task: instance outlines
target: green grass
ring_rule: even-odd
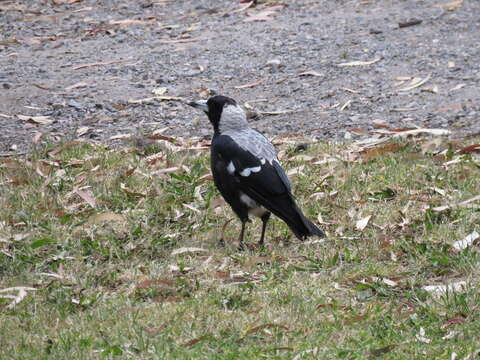
[[[287,170],[304,166],[300,174],[292,176],[295,195],[308,217],[322,221],[329,238],[322,242],[302,243],[295,239],[283,223],[274,218],[267,230],[267,247],[242,252],[237,250],[238,224],[229,208],[221,202],[209,176],[208,152],[188,149],[186,144],[162,142],[143,151],[134,148],[114,149],[80,143],[67,143],[60,146],[49,145],[19,159],[0,159],[0,290],[17,286],[33,288],[13,307],[10,298],[0,298],[0,359],[362,359],[380,357],[392,359],[451,359],[454,352],[460,360],[479,349],[480,259],[477,245],[456,253],[450,245],[480,228],[479,202],[438,212],[433,207],[458,203],[480,193],[480,161],[473,155],[460,155],[446,142],[442,155],[422,152],[422,142],[394,142],[375,151],[355,153],[350,145],[319,143],[297,153],[294,144],[281,145],[282,162]],[[438,296],[424,290],[422,286],[452,283],[465,280],[467,284],[461,291],[450,291]],[[258,220],[248,225],[248,243],[258,241],[260,224]],[[205,251],[172,256],[172,251],[184,247],[198,247]],[[369,215],[373,216],[363,231],[357,230],[356,222]],[[162,169],[174,167],[179,168],[163,174]],[[479,141],[471,138],[461,146]],[[314,164],[328,157],[333,161]],[[0,295],[17,295],[13,290]]]

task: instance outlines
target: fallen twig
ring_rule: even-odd
[[[422,20],[418,19],[413,19],[415,20],[412,20],[404,22],[398,22],[399,28],[403,28],[413,26],[418,25],[422,23]]]
[[[132,59],[127,59],[125,60],[120,60],[105,62],[93,63],[80,65],[78,66],[72,67],[72,70],[77,70],[85,68],[99,66],[103,66],[120,63],[129,61]]]
[[[243,85],[237,86],[235,86],[235,89],[239,89],[248,88],[254,87],[264,82],[269,78],[265,77],[255,82]]]

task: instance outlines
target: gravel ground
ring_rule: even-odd
[[[480,1],[410,0],[330,0],[277,2],[261,2],[247,10],[238,0],[196,1],[177,0],[103,1],[86,0],[0,1],[0,154],[24,152],[37,141],[83,139],[118,142],[125,136],[165,128],[166,135],[207,137],[211,131],[205,117],[177,100],[205,98],[212,92],[230,96],[250,108],[253,126],[269,135],[281,133],[304,133],[321,138],[340,140],[376,126],[448,128],[457,136],[480,132],[479,112],[480,108]],[[359,66],[338,66],[353,61],[368,62]],[[154,89],[166,99],[152,99]],[[398,25],[409,21],[420,24],[403,27]]]

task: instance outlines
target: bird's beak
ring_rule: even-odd
[[[189,105],[193,107],[201,110],[207,113],[208,113],[209,109],[206,100],[200,100],[198,101],[188,102],[188,106]]]

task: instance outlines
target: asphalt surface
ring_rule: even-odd
[[[398,0],[338,0],[262,2],[248,9],[237,1],[126,1],[62,0],[21,2],[0,0],[0,154],[22,153],[41,141],[66,141],[79,138],[87,141],[121,143],[130,135],[144,134],[161,129],[165,135],[209,137],[211,130],[205,116],[186,106],[182,101],[205,98],[214,93],[230,96],[247,107],[254,127],[268,135],[284,133],[300,133],[324,139],[341,140],[359,136],[377,126],[444,128],[451,130],[454,137],[480,132],[480,1]]]

